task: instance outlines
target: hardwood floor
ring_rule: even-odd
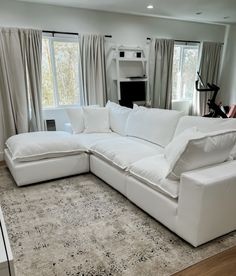
[[[236,275],[236,246],[234,247],[224,251],[223,252],[211,257],[204,260],[181,271],[172,275],[173,276],[232,276]]]

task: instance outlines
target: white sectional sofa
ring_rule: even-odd
[[[22,134],[23,140],[28,139],[25,146],[19,136],[10,138],[5,151],[5,160],[18,186],[76,174],[91,172],[106,182],[171,230],[194,246],[198,246],[217,237],[236,230],[236,159],[236,151],[234,147],[236,140],[236,119],[216,119],[188,116],[184,116],[179,112],[175,111],[137,107],[133,109],[124,108],[109,102],[101,117],[98,108],[94,106],[94,111],[84,110],[84,116],[80,111],[72,110],[68,111],[72,123],[73,135],[58,132],[48,134],[51,138],[44,143],[43,134]],[[65,150],[65,145],[73,145]],[[91,119],[97,123],[91,125]],[[50,139],[57,141],[50,144]],[[26,154],[25,149],[31,148]],[[63,141],[60,145],[60,136]],[[101,133],[96,132],[97,127]],[[167,158],[177,159],[171,161]]]

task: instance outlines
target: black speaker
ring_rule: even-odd
[[[119,54],[120,57],[125,57],[125,52],[124,51],[120,51]]]
[[[136,52],[136,56],[137,58],[141,58],[141,52]]]
[[[49,119],[51,120],[45,120],[46,128],[47,131],[56,131],[56,124],[54,119]]]

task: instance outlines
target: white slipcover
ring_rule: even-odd
[[[143,139],[157,144],[163,147],[169,143],[173,137],[175,130],[177,124],[179,119],[182,115],[182,113],[177,111],[167,110],[154,108],[152,109],[141,107],[137,107],[130,113],[127,121],[126,130],[126,135]]]

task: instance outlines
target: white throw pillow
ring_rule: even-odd
[[[132,110],[132,109],[118,105],[118,104],[108,101],[106,105],[106,106],[109,110],[110,128],[111,126],[112,131],[124,136],[125,134],[125,130],[128,116]]]
[[[172,168],[182,153],[185,149],[188,143],[191,139],[199,138],[202,137],[202,132],[199,132],[196,126],[185,130],[180,134],[174,137],[172,141],[165,147],[164,152],[165,157],[171,168]]]
[[[185,132],[185,133],[175,137],[171,143],[171,144],[166,147],[164,153],[166,159],[169,165],[169,171],[167,177],[171,179],[176,180],[180,179],[180,175],[185,172],[204,167],[224,162],[228,159],[231,151],[236,142],[236,130],[231,130],[217,131],[209,133],[202,133],[192,129],[189,133]],[[185,137],[182,143],[181,141],[181,137]]]
[[[126,135],[143,139],[159,145],[163,147],[169,143],[173,137],[177,123],[179,119],[183,114],[178,111],[159,109],[155,108],[135,107],[130,113],[127,121],[126,130]]]
[[[106,133],[110,132],[109,113],[109,112],[108,108],[91,108],[85,107],[83,108],[84,120],[85,128],[84,132],[87,133]]]
[[[87,151],[84,146],[79,143],[77,136],[65,132],[59,131],[47,131],[43,132],[39,132],[25,133],[17,135],[12,136],[6,141],[6,145],[10,152],[13,160],[18,161],[33,161],[43,159],[63,156],[76,154]]]
[[[83,107],[79,107],[75,108],[66,108],[67,116],[68,114],[69,121],[71,124],[72,130],[74,134],[82,133],[83,132],[85,127],[84,124],[83,111]],[[97,108],[100,106],[96,105],[90,105],[85,108]]]
[[[80,108],[67,108],[66,111],[74,134],[76,134],[80,133],[84,131],[84,126],[83,111],[82,107],[78,107]]]

